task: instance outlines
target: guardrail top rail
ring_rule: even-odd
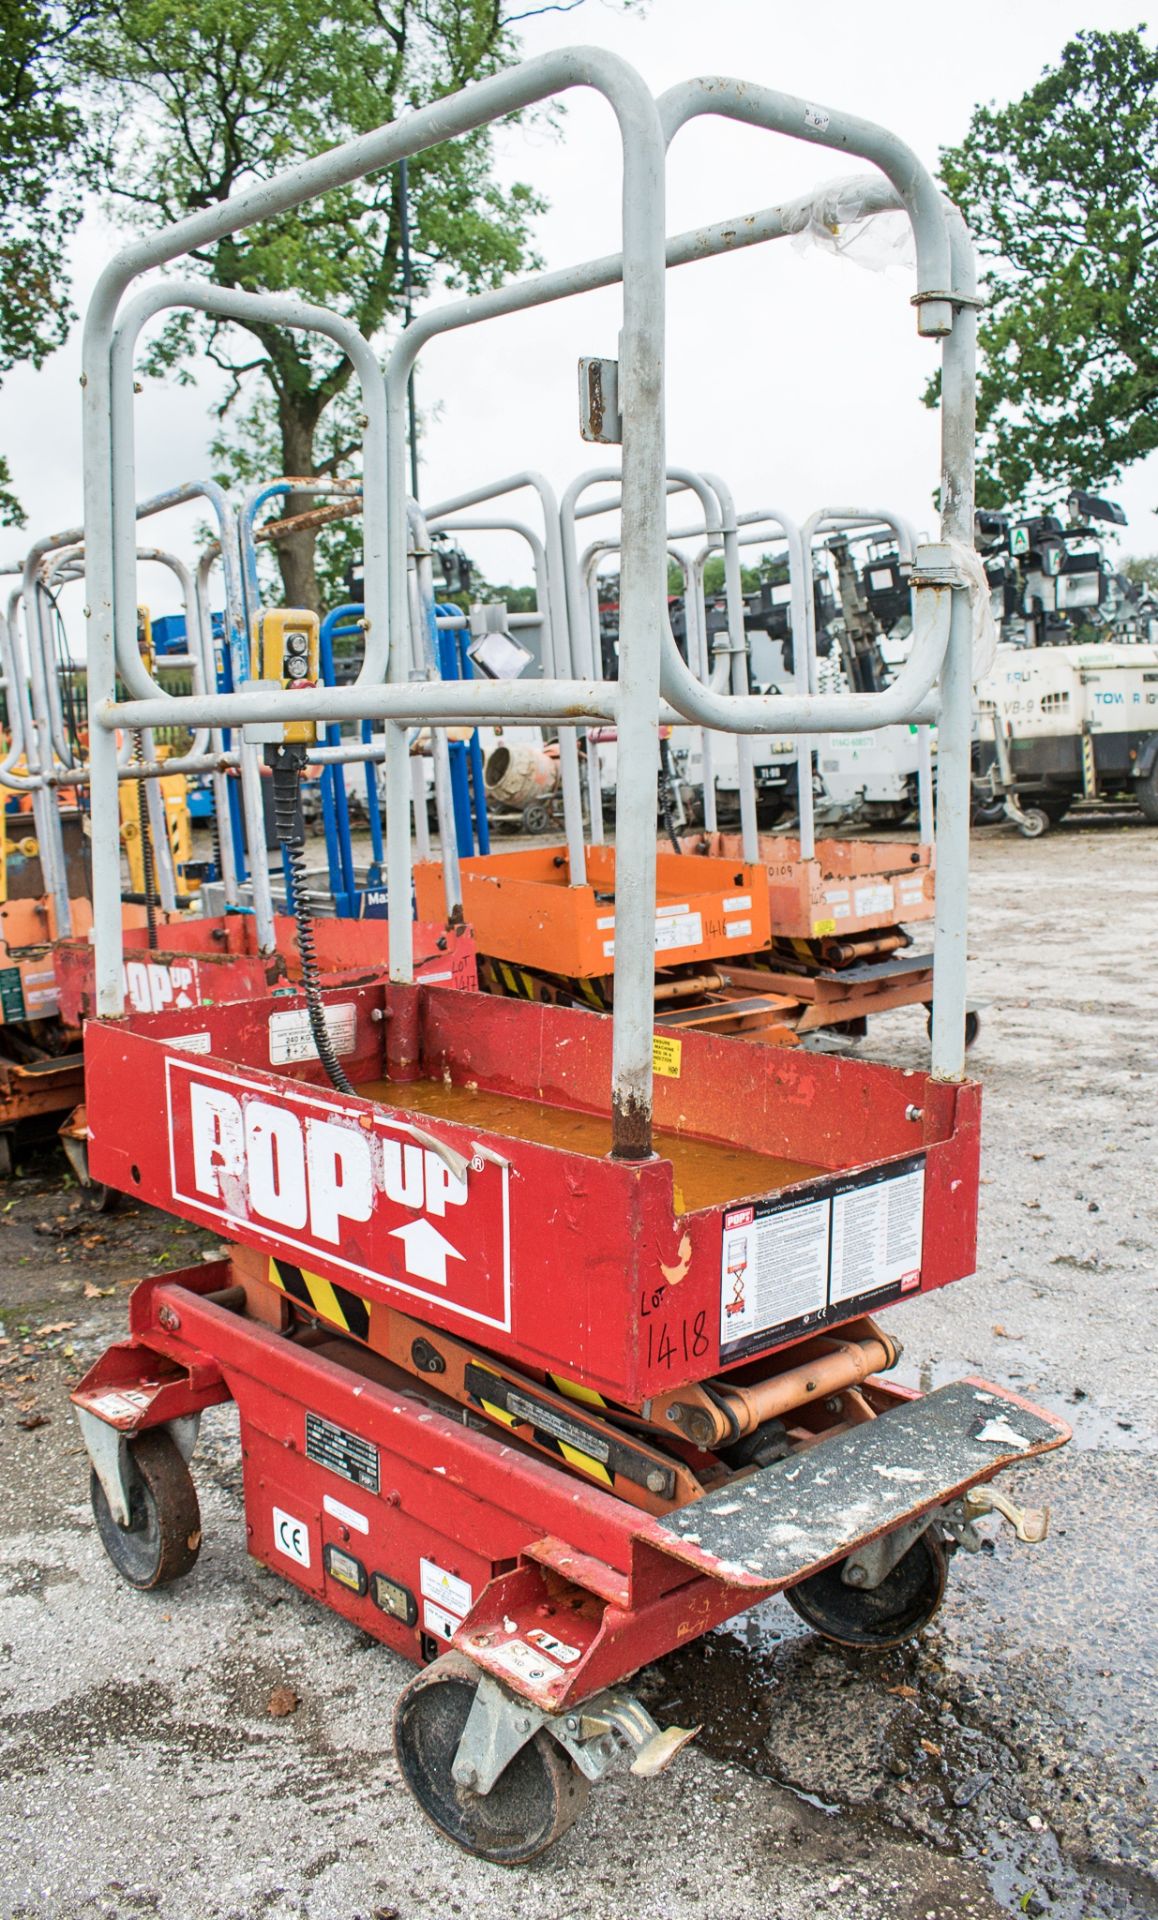
[[[948,549],[922,550],[914,576],[916,638],[909,667],[885,696],[858,696],[836,716],[832,697],[713,696],[686,668],[662,627],[666,566],[663,406],[665,262],[675,264],[793,230],[776,210],[664,243],[664,138],[697,113],[724,113],[866,158],[885,171],[893,190],[875,191],[881,207],[902,201],[918,239],[918,330],[946,340],[943,378],[945,533],[967,542],[972,518],[972,287],[967,239],[951,247],[951,223],[931,177],[905,145],[872,124],[731,80],[694,81],[655,102],[627,63],[596,49],[570,49],[532,60],[275,176],[125,249],[105,268],[90,305],[85,330],[85,495],[91,607],[88,651],[93,715],[94,868],[98,1012],[116,1016],[122,1009],[113,728],[182,719],[196,726],[353,717],[386,720],[391,974],[411,978],[409,774],[404,723],[547,719],[559,725],[611,720],[621,743],[617,875],[617,972],[611,1101],[613,1154],[628,1159],[648,1156],[651,1142],[652,923],[655,876],[654,786],[661,684],[672,707],[689,719],[740,733],[884,724],[909,712],[942,671],[942,756],[950,710],[966,754],[961,808],[967,833],[970,611],[961,573]],[[175,699],[143,694],[116,707],[112,511],[119,474],[110,432],[109,352],[119,302],[136,275],[356,178],[575,85],[602,91],[615,112],[623,148],[623,254],[464,301],[409,329],[387,372],[387,631],[370,630],[361,675],[354,685],[297,695],[267,690]],[[468,682],[408,684],[405,434],[396,430],[412,357],[436,331],[622,280],[619,391],[623,414],[620,674],[615,687],[576,678],[504,686]],[[951,967],[935,1033],[934,1071],[959,1078],[964,1058],[950,1038],[964,1011],[962,923],[959,981]],[[962,895],[967,840],[957,839]]]

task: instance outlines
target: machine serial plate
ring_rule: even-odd
[[[379,1458],[377,1449],[370,1442],[331,1423],[315,1413],[306,1412],[306,1456],[348,1481],[377,1494],[379,1490]]]

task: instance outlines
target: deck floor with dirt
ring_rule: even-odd
[[[888,1314],[906,1347],[901,1376],[923,1386],[974,1370],[1038,1399],[1073,1422],[1075,1444],[1008,1479],[1015,1492],[1054,1511],[1049,1540],[1029,1549],[1001,1530],[992,1552],[955,1558],[946,1605],[921,1642],[887,1655],[845,1653],[815,1640],[782,1602],[772,1602],[642,1675],[639,1688],[660,1717],[705,1727],[699,1742],[658,1782],[618,1778],[594,1792],[587,1818],[542,1864],[512,1874],[462,1856],[427,1827],[401,1784],[389,1744],[392,1704],[410,1669],[246,1557],[235,1422],[225,1408],[206,1417],[195,1463],[206,1543],[189,1579],[153,1597],[123,1587],[101,1551],[89,1510],[86,1465],[66,1402],[68,1384],[121,1329],[132,1279],[215,1251],[206,1233],[141,1210],[94,1215],[54,1154],[37,1156],[0,1195],[0,1914],[7,1920],[155,1916],[155,1920],[620,1920],[988,1920],[1024,1913],[1062,1920],[1154,1920],[1158,1913],[1158,1660],[1153,1633],[1158,1501],[1158,832],[1138,824],[1078,822],[1031,844],[1004,828],[975,835],[970,989],[986,1006],[972,1065],[986,1088],[979,1276]],[[925,1064],[924,1017],[904,1011],[882,1017],[858,1052],[902,1064]]]

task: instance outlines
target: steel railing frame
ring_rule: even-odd
[[[558,503],[554,488],[540,471],[525,468],[498,481],[469,490],[434,504],[427,511],[431,524],[526,488],[536,493],[544,523],[542,544],[546,566],[547,599],[538,594],[540,610],[547,612],[543,646],[549,645],[556,678],[575,678],[575,651],[570,629]],[[586,884],[586,863],[577,734],[574,726],[559,728],[560,763],[570,881],[574,885]]]
[[[624,254],[619,266],[625,294],[619,382],[624,412],[621,674],[614,691],[576,681],[513,688],[406,686],[403,647],[384,645],[390,681],[373,685],[370,637],[360,685],[318,695],[316,718],[379,715],[386,719],[392,975],[406,980],[412,973],[411,941],[396,881],[410,872],[409,794],[400,721],[534,718],[615,720],[621,745],[619,949],[612,1088],[613,1152],[630,1159],[650,1151],[652,956],[649,937],[654,893],[655,835],[651,802],[660,701],[655,637],[664,577],[663,456],[663,144],[657,108],[636,75],[615,57],[579,49],[540,57],[294,169],[125,250],[102,275],[86,324],[86,509],[96,534],[108,537],[103,505],[111,472],[105,351],[118,300],[136,273],[388,163],[574,85],[592,85],[609,97],[624,146]],[[960,519],[966,497],[971,518],[971,438],[961,433],[972,396],[971,327],[953,323],[962,281],[950,292],[948,222],[931,178],[903,145],[867,123],[729,81],[698,82],[682,90],[687,108],[672,117],[670,95],[662,102],[672,131],[697,112],[722,112],[871,159],[892,178],[917,232],[919,330],[947,340],[943,412],[947,523]],[[391,635],[407,632],[407,574],[395,559],[405,548],[404,438],[388,435]],[[95,593],[89,655],[111,710],[95,709],[98,730],[113,728],[112,581]],[[99,1009],[120,1012],[120,921],[102,897],[97,926]],[[279,693],[229,695],[229,724],[300,716],[303,704]],[[961,603],[946,627],[968,629],[968,600],[946,555],[943,573],[920,579],[938,609],[951,598]],[[751,696],[733,696],[727,731],[789,730],[789,712],[754,713]],[[795,716],[802,730],[830,730],[836,717],[818,698]],[[950,630],[944,696],[961,706],[960,683],[969,661],[955,658]],[[127,702],[125,724],[149,724],[157,702],[154,698]],[[705,692],[696,681],[679,706],[688,719],[700,719],[692,703]],[[662,649],[665,680],[686,695],[672,667],[673,645]],[[397,406],[397,353],[387,374],[388,411]],[[580,289],[584,270],[571,270],[555,298]],[[483,296],[460,324],[486,317]],[[521,302],[535,305],[545,296],[541,280]],[[919,632],[913,655],[936,652],[936,636],[922,647]],[[967,750],[970,692],[965,678],[963,705]],[[211,709],[181,717],[216,720]],[[851,724],[864,724],[863,700]],[[953,1051],[943,1045],[942,1072]],[[955,1010],[963,1014],[963,981]],[[876,710],[869,724],[887,723]]]
[[[134,278],[144,271],[373,171],[578,85],[602,91],[616,115],[623,147],[624,306],[620,379],[629,417],[625,447],[624,674],[620,726],[631,733],[637,784],[648,783],[657,727],[657,666],[649,640],[649,606],[661,568],[663,530],[656,503],[663,462],[664,146],[653,98],[629,65],[603,52],[566,50],[526,62],[245,190],[125,249],[104,269],[89,306],[85,330],[85,501],[90,549],[109,563],[92,585],[88,655],[93,692],[94,850],[97,1008],[115,1016],[122,1011],[120,913],[116,895],[111,816],[115,713],[115,616],[109,496],[115,482],[109,386],[109,348],[119,302]],[[495,696],[511,690],[458,683],[449,689],[408,685],[402,637],[407,631],[405,456],[401,438],[387,449],[390,622],[386,633],[370,631],[359,685],[318,695],[315,720],[342,710],[334,695],[353,694],[355,717],[364,717],[368,690],[387,720],[388,873],[392,976],[407,981],[414,972],[409,887],[399,885],[411,866],[407,740],[397,721],[461,715],[477,695],[506,717],[513,703]],[[651,923],[655,857],[653,822],[637,805],[623,852],[629,876],[620,907],[624,956],[621,1006],[615,1021],[612,1103],[614,1147],[625,1158],[650,1153],[651,1065]],[[224,710],[239,721],[283,719],[302,709],[292,696],[241,694]],[[127,703],[127,723],[149,723],[156,696]],[[541,682],[547,714],[567,696]],[[570,702],[581,710],[596,691],[577,687]],[[197,722],[221,717],[211,698]],[[434,714],[425,715],[423,694],[433,695]],[[385,667],[388,686],[374,686]]]

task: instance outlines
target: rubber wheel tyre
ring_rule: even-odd
[[[1137,802],[1144,818],[1149,824],[1158,826],[1158,759],[1156,759],[1147,776],[1137,782],[1136,789]]]
[[[509,1763],[486,1796],[456,1784],[451,1768],[480,1678],[479,1669],[463,1655],[451,1652],[437,1659],[408,1685],[398,1700],[394,1722],[395,1753],[403,1778],[424,1814],[446,1836],[468,1852],[498,1865],[523,1865],[547,1851],[577,1819],[586,1805],[590,1784],[551,1735],[541,1728]]]
[[[546,833],[550,826],[550,811],[542,802],[531,802],[524,807],[522,818],[524,832],[535,835]]]
[[[1032,839],[1040,837],[1049,830],[1051,823],[1050,815],[1043,807],[1032,805],[1022,810],[1022,818],[1016,825],[1023,836]]]
[[[999,800],[974,803],[971,817],[973,825],[996,825],[1006,817],[1004,800]]]
[[[86,1205],[92,1212],[100,1214],[109,1214],[119,1209],[123,1196],[119,1190],[104,1183],[93,1182],[85,1190]]]
[[[859,1589],[845,1585],[841,1577],[843,1560],[785,1591],[785,1598],[802,1620],[820,1636],[839,1645],[880,1650],[898,1647],[921,1631],[934,1616],[944,1595],[947,1577],[947,1556],[940,1537],[931,1529],[923,1532],[876,1589]]]
[[[102,1485],[93,1471],[90,1489],[93,1512],[103,1547],[121,1577],[138,1590],[152,1590],[188,1573],[197,1560],[201,1542],[201,1522],[196,1490],[186,1462],[169,1434],[160,1429],[144,1434],[128,1447],[127,1474],[130,1485],[130,1527],[122,1528],[113,1517]]]

